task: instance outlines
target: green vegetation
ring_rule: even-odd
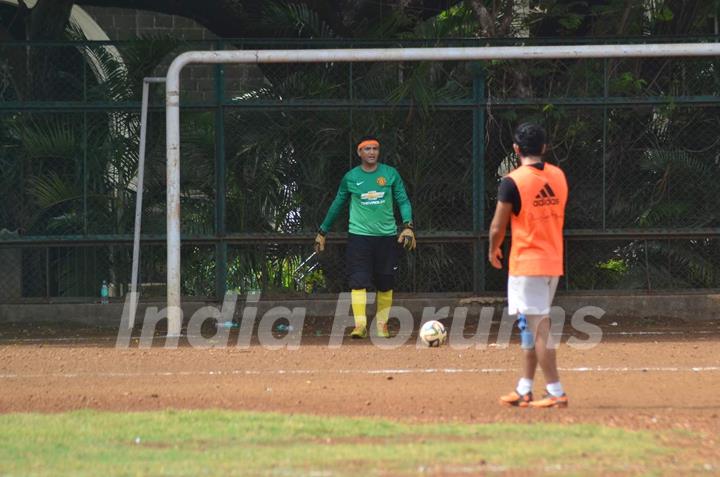
[[[600,475],[623,469],[650,470],[672,450],[659,442],[653,434],[591,425],[503,424],[412,424],[370,419],[214,411],[173,411],[138,413],[107,413],[82,411],[63,414],[13,414],[0,416],[0,475],[58,476],[63,475],[188,475],[416,475],[420,469],[435,472],[462,468],[473,469],[471,474],[503,469],[536,472],[548,469],[555,475]]]
[[[343,251],[333,244],[323,256],[312,286],[294,279],[293,270],[309,254],[311,238],[334,196],[339,179],[353,165],[355,140],[368,132],[380,135],[384,160],[399,169],[412,200],[421,248],[400,267],[397,291],[469,291],[480,277],[486,290],[504,289],[504,274],[482,266],[484,245],[433,239],[435,233],[469,236],[489,225],[500,175],[514,162],[510,134],[519,120],[535,120],[547,125],[552,147],[547,160],[564,167],[571,187],[566,228],[601,233],[621,231],[634,238],[649,228],[661,238],[568,241],[567,288],[576,289],[718,288],[720,281],[720,241],[714,238],[690,240],[675,231],[718,228],[717,190],[720,77],[716,58],[609,58],[588,60],[389,63],[263,64],[242,80],[213,66],[193,72],[202,83],[183,82],[182,147],[183,295],[214,295],[221,283],[229,289],[283,292],[309,290],[336,292],[344,290]],[[150,38],[111,45],[76,43],[0,44],[0,101],[20,104],[0,113],[0,228],[22,237],[89,237],[132,232],[139,129],[137,110],[142,77],[162,75],[169,60],[187,49],[314,48],[355,46],[442,46],[669,41],[668,35],[712,35],[717,2],[651,2],[611,0],[600,2],[544,2],[541,8],[521,1],[447,2],[439,9],[383,8],[345,17],[300,1],[247,1],[263,11],[253,23],[269,42],[227,39],[217,43],[185,44],[173,38]],[[130,251],[126,244],[79,247],[70,246],[22,250],[22,296],[95,296],[101,279],[123,284],[129,281]],[[152,88],[143,231],[155,235],[165,234],[164,125],[162,87]],[[165,254],[161,244],[143,246],[141,280],[161,289],[165,279]],[[282,234],[289,240],[236,242],[226,245],[191,243],[191,237],[220,237],[245,233]],[[0,8],[0,28],[21,28],[7,5]],[[65,38],[81,40],[80,32],[69,29]],[[350,9],[355,2],[334,2]],[[334,232],[344,230],[341,216]],[[603,265],[622,262],[622,269]]]

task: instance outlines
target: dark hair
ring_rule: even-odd
[[[365,141],[372,140],[379,141],[376,135],[366,135],[364,136],[363,136],[358,140],[356,144],[359,144]]]
[[[519,146],[521,155],[526,156],[537,156],[541,155],[543,151],[543,147],[546,143],[546,130],[541,126],[534,123],[526,122],[517,127],[513,135],[513,142]]]

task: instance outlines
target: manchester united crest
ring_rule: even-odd
[[[381,176],[376,179],[376,183],[380,186],[384,186],[387,184],[387,180],[382,176]]]

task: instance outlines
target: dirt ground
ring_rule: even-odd
[[[417,348],[414,340],[396,349],[380,349],[368,341],[345,340],[340,348],[328,349],[327,329],[309,323],[298,350],[270,350],[255,343],[246,350],[232,346],[214,349],[197,349],[182,343],[177,349],[164,349],[159,338],[151,349],[139,349],[135,338],[128,349],[115,348],[115,334],[96,330],[8,327],[0,328],[0,412],[57,412],[85,408],[120,411],[136,411],[172,408],[211,408],[357,416],[376,416],[414,421],[597,423],[633,429],[682,429],[705,433],[708,454],[717,459],[720,453],[720,321],[684,323],[647,320],[604,325],[601,344],[587,351],[568,346],[565,337],[557,353],[562,379],[571,401],[568,410],[505,409],[497,404],[498,395],[514,389],[522,359],[515,337],[508,348],[491,344],[484,349]],[[539,372],[535,392],[541,394],[542,379]]]

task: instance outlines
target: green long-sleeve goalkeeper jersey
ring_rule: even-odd
[[[365,172],[359,165],[345,174],[341,181],[337,194],[320,228],[324,233],[329,230],[350,197],[349,233],[370,236],[391,236],[397,234],[397,229],[392,204],[397,203],[403,222],[410,222],[412,218],[412,208],[402,180],[396,169],[380,162],[374,172]]]

